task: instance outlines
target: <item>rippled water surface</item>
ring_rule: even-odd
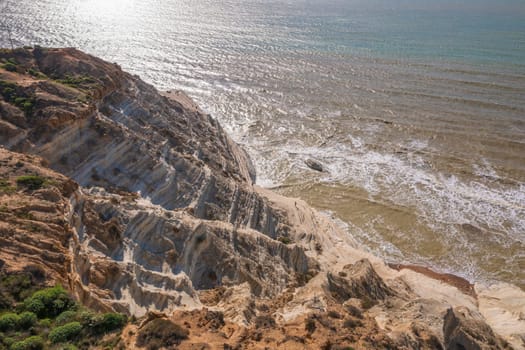
[[[525,6],[519,1],[506,0],[493,5],[483,1],[421,1],[409,0],[379,1],[234,0],[222,1],[196,0],[39,0],[0,0],[0,45],[8,47],[10,31],[15,45],[73,46],[115,62],[162,89],[185,89],[203,108],[218,118],[235,139],[249,150],[258,171],[258,183],[303,199],[341,219],[364,246],[391,261],[418,263],[480,281],[507,281],[525,287]],[[303,162],[310,157],[321,162],[326,170],[322,174],[309,169]]]

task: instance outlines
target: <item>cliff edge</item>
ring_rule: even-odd
[[[360,249],[347,232],[300,200],[283,197],[254,185],[256,175],[245,151],[231,140],[215,119],[205,114],[183,93],[161,93],[138,78],[122,71],[120,67],[74,49],[33,48],[0,51],[0,218],[0,272],[35,271],[49,285],[61,283],[84,305],[100,310],[121,312],[143,318],[139,324],[129,324],[122,334],[120,347],[141,348],[140,332],[159,320],[172,320],[186,328],[187,336],[177,348],[300,349],[391,348],[408,349],[518,349],[525,346],[525,293],[518,288],[505,284],[485,287],[416,267],[390,266]]]

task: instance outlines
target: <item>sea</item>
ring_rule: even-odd
[[[55,47],[75,47],[120,65],[162,90],[182,89],[222,124],[232,137],[248,151],[257,170],[257,184],[289,196],[298,197],[337,220],[362,247],[394,263],[416,264],[455,274],[482,284],[509,282],[525,290],[525,2],[521,0],[223,0],[0,0],[0,47],[35,45]],[[323,173],[311,169],[304,163],[311,158],[323,166]]]

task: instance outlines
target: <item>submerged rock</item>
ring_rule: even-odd
[[[324,170],[323,165],[319,162],[310,158],[305,161],[305,164],[310,168],[319,172],[323,172]]]

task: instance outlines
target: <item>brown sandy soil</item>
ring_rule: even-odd
[[[423,266],[413,265],[399,264],[389,263],[388,266],[394,269],[399,271],[403,269],[408,269],[422,274],[429,277],[443,282],[455,287],[459,290],[468,295],[472,296],[473,298],[477,298],[476,291],[475,293],[474,285],[467,280],[461,277],[457,276],[453,274],[436,272],[429,268]]]

